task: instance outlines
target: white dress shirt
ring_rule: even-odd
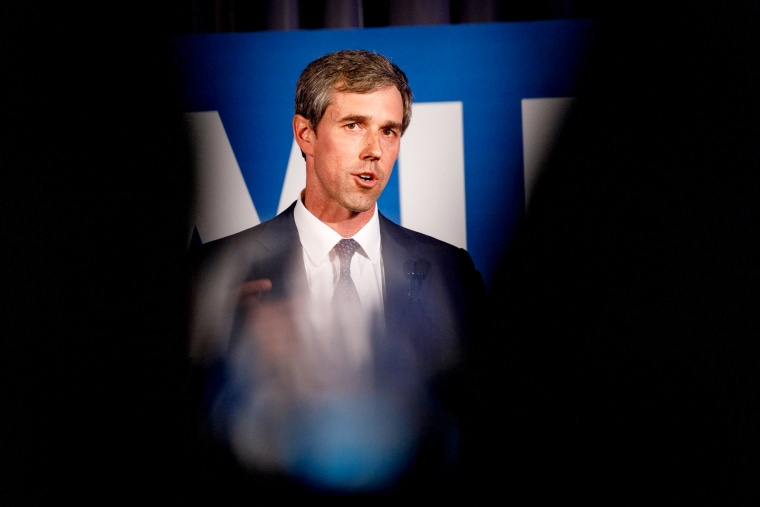
[[[341,358],[333,368],[364,369],[371,355],[370,337],[384,322],[383,296],[384,292],[384,276],[381,252],[381,243],[377,205],[371,220],[352,237],[361,246],[351,258],[350,274],[357,289],[365,314],[357,321],[351,321],[349,327],[340,327],[346,323],[332,320],[332,296],[340,274],[340,260],[333,248],[343,237],[314,216],[303,204],[300,197],[295,206],[294,217],[303,252],[303,257],[311,303],[300,316],[303,335],[310,338],[303,345],[324,351],[332,358]],[[313,353],[314,358],[320,353]]]
[[[343,237],[314,216],[299,199],[295,207],[294,216],[301,243],[308,284],[313,301],[318,304],[325,301],[330,302],[340,274],[340,261],[333,248]],[[369,222],[352,237],[362,247],[352,256],[350,272],[365,311],[382,313],[383,309],[384,279],[378,214],[376,204],[375,211]]]

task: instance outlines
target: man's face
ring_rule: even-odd
[[[332,100],[319,124],[312,140],[314,161],[311,196],[320,201],[322,206],[331,206],[336,203],[342,207],[355,212],[363,212],[372,208],[387,183],[399,152],[403,114],[403,102],[398,90],[391,86],[367,94],[333,92]]]

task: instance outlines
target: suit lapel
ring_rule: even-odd
[[[384,343],[378,344],[381,358],[388,361],[384,364],[396,364],[395,368],[400,368],[398,362],[404,358],[413,360],[407,365],[423,376],[433,372],[446,364],[451,352],[451,334],[453,330],[447,296],[441,293],[436,277],[438,259],[431,253],[422,252],[417,241],[402,228],[380,215],[381,235],[386,288],[385,301],[386,332]],[[426,276],[420,285],[412,289],[408,266],[420,265],[421,261],[427,261]],[[427,258],[421,259],[421,254]]]
[[[385,306],[386,322],[390,325],[401,321],[408,310],[409,302],[409,281],[404,270],[405,263],[413,259],[414,242],[403,230],[380,214],[380,228],[385,280]]]
[[[264,227],[257,239],[261,251],[266,252],[265,257],[257,269],[257,273],[251,273],[248,277],[270,278],[273,282],[273,289],[271,297],[279,297],[297,294],[306,287],[307,280],[298,233],[294,218],[295,202],[290,207],[270,221],[265,223]]]

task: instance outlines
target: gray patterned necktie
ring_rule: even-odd
[[[359,243],[352,239],[342,239],[336,244],[334,248],[340,260],[340,275],[333,296],[333,307],[340,311],[353,311],[358,310],[361,306],[360,299],[355,285],[350,274],[350,267],[351,259],[354,254],[360,247]]]

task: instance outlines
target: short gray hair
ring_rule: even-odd
[[[404,108],[401,132],[402,136],[411,121],[412,92],[406,74],[386,57],[374,52],[363,50],[342,50],[324,55],[308,64],[301,74],[296,85],[295,106],[295,113],[301,115],[309,120],[310,127],[315,131],[329,104],[333,92],[368,93],[390,86],[396,87],[400,92]]]

